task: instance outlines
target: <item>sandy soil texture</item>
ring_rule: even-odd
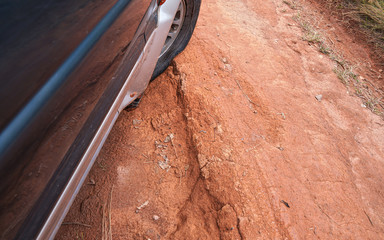
[[[378,84],[383,84],[379,69],[375,69],[368,51],[339,26],[327,19],[323,13],[304,3],[300,9],[291,7],[281,0],[250,1],[204,0],[196,30],[188,47],[159,78],[150,85],[138,109],[121,114],[84,185],[58,234],[57,239],[127,239],[376,239],[384,239],[384,120],[363,106],[361,99],[350,93],[333,72],[336,63],[302,38],[302,30],[293,18],[300,10],[318,17],[324,32],[330,36],[349,61],[359,65],[358,73]]]

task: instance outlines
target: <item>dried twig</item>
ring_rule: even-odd
[[[86,227],[90,228],[93,226],[90,225],[78,222],[63,222],[62,225],[77,225]]]
[[[253,106],[257,106],[257,104],[252,101],[249,97],[244,91],[242,87],[239,82],[235,79],[235,81],[237,84],[239,88],[243,94],[249,102],[249,103],[255,105]],[[257,113],[257,111],[251,106],[250,105],[251,110],[255,113]]]
[[[239,82],[235,79],[236,82],[239,88],[243,94],[247,99],[249,102],[255,105],[256,105],[248,96],[243,90]]]
[[[102,240],[106,240],[107,238],[105,234],[106,231],[105,230],[106,226],[105,228],[105,215],[106,209],[105,211],[106,207],[106,204],[103,204],[102,221]]]
[[[172,134],[169,135],[171,143],[171,144],[174,150],[176,158],[177,161],[178,157],[178,156],[176,148],[173,142],[174,135]]]
[[[112,236],[111,219],[111,210],[112,194],[114,185],[113,184],[106,204],[103,205],[102,224],[102,240],[112,240]],[[108,210],[108,214],[107,212]]]
[[[112,240],[112,235],[111,220],[111,211],[112,195],[114,185],[113,184],[110,192],[109,203],[108,213],[109,227],[109,240]]]
[[[206,110],[206,111],[211,117],[215,122],[215,127],[213,128],[214,138],[213,142],[217,141],[216,140],[216,130],[219,123],[220,122],[216,120],[209,111]]]
[[[364,212],[368,219],[371,225],[374,226],[372,221],[368,214],[364,211]]]
[[[138,207],[137,206],[137,210],[140,210],[145,207],[149,204],[149,200],[146,201]]]

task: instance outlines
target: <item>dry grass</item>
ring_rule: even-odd
[[[361,98],[364,106],[369,109],[374,113],[384,118],[384,102],[383,100],[384,92],[376,87],[368,80],[356,74],[355,67],[348,62],[334,47],[333,42],[329,42],[326,37],[324,37],[325,34],[316,29],[317,23],[309,18],[300,11],[293,18],[299,25],[303,31],[302,39],[308,42],[317,48],[319,52],[329,56],[335,63],[334,72],[343,84],[345,84],[349,92]]]
[[[343,9],[343,15],[348,16],[355,21],[360,24],[363,29],[366,29],[369,36],[375,44],[377,48],[378,47],[384,50],[384,0],[327,0],[328,5],[330,9],[334,8],[339,9]]]
[[[359,2],[359,11],[361,16],[363,20],[363,24],[367,27],[373,30],[382,34],[381,37],[384,41],[384,35],[383,37],[384,31],[384,0],[364,0]]]
[[[290,7],[291,9],[296,10],[300,8],[300,6],[295,0],[291,1],[287,0],[283,0],[283,4],[284,3]]]
[[[373,42],[375,43],[376,47],[380,48],[384,51],[384,0],[355,0],[355,6],[358,10],[358,16],[353,18],[358,21],[363,28],[368,30],[368,33]]]
[[[379,89],[373,84],[369,80],[357,75],[355,72],[355,67],[349,63],[339,54],[332,49],[329,55],[332,60],[336,62],[336,67],[335,65],[334,71],[342,83],[346,85],[347,89],[353,94],[357,96],[362,99],[363,106],[369,109],[374,113],[384,118],[384,104],[383,100],[384,92]]]
[[[111,207],[112,199],[113,187],[114,187],[112,184],[112,187],[106,203],[103,205],[102,220],[102,240],[112,240],[112,236],[111,217]]]
[[[298,23],[301,28],[303,29],[304,33],[301,39],[310,43],[317,44],[323,44],[324,42],[320,33],[317,31],[315,29],[310,22],[303,18],[302,17],[300,13],[298,13],[298,14],[294,16],[294,20]]]

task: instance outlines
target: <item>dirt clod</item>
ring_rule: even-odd
[[[218,219],[217,221],[220,232],[220,238],[225,240],[230,239],[232,240],[237,239],[241,239],[240,235],[237,228],[238,220],[236,213],[233,208],[229,205],[224,205],[218,213]]]

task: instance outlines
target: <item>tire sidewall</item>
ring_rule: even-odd
[[[152,76],[150,80],[153,80],[165,70],[169,65],[173,59],[175,57],[181,52],[183,51],[189,42],[193,33],[198,18],[201,2],[201,0],[184,0],[186,8],[185,18],[183,24],[179,33],[175,40],[166,52],[159,58]]]

